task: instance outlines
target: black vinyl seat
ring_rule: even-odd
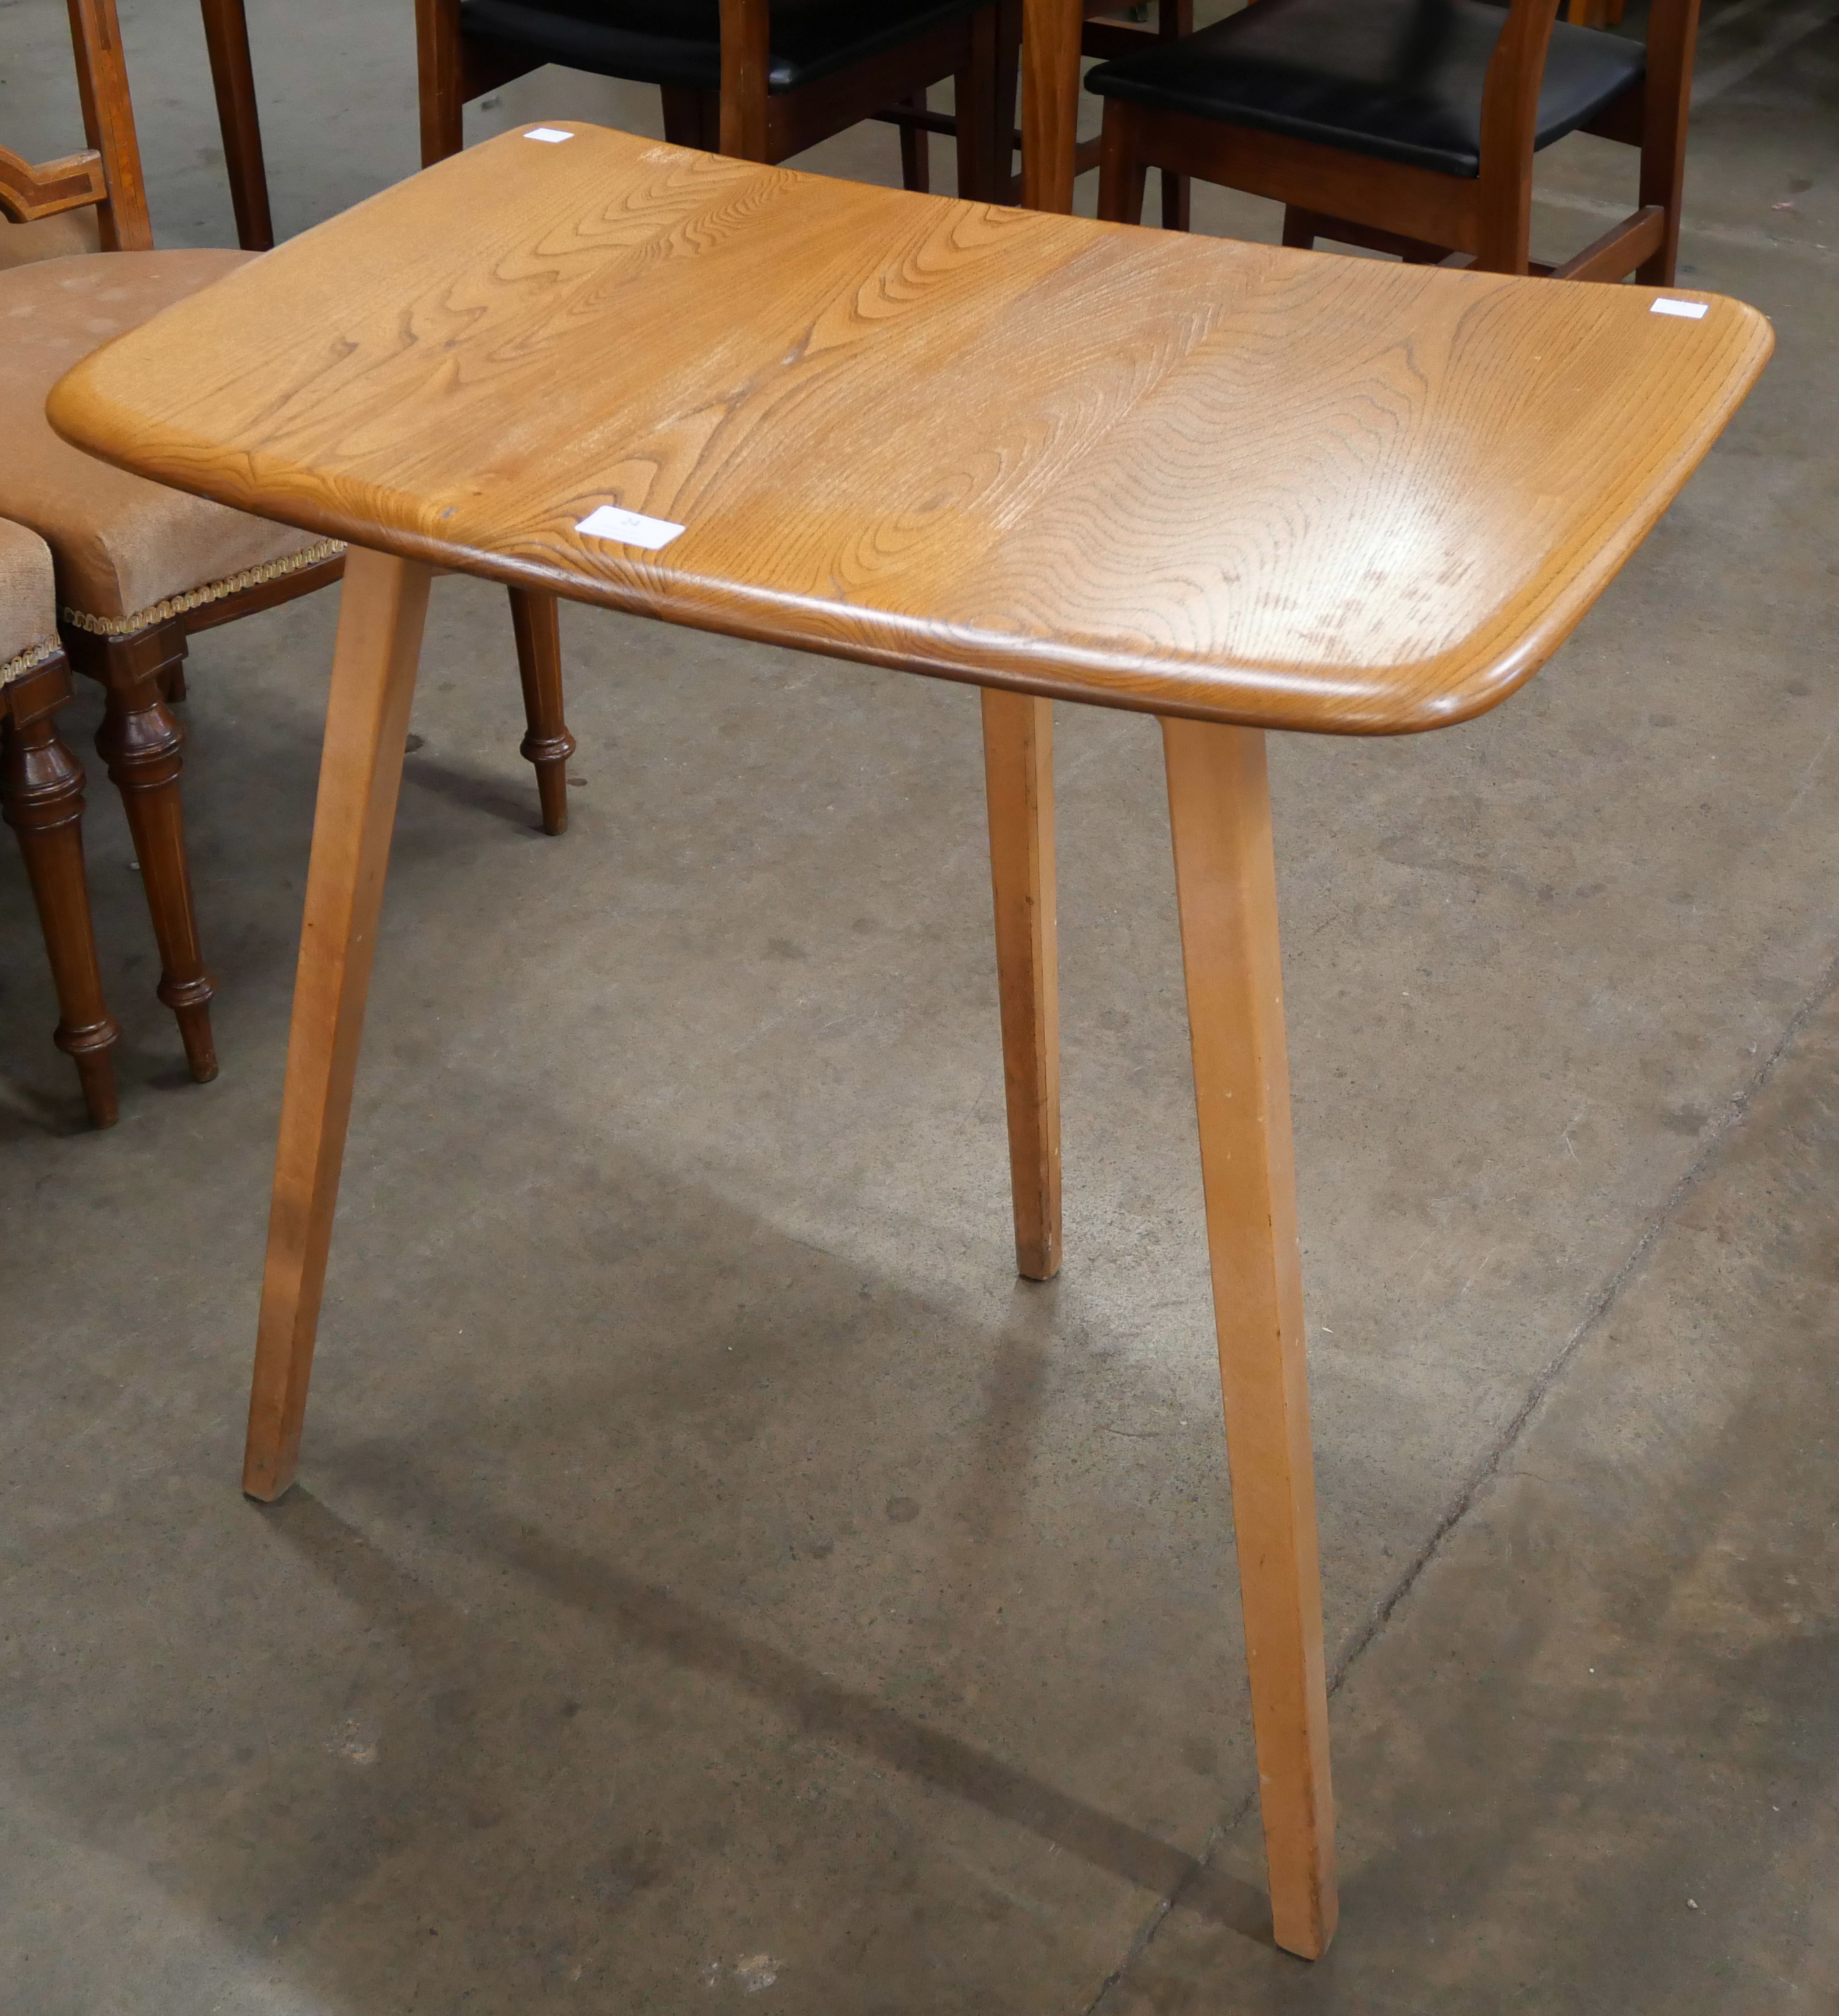
[[[1101,96],[1269,132],[1461,178],[1479,175],[1484,81],[1507,13],[1485,0],[1260,0],[1211,27],[1091,70],[1085,88]],[[1535,146],[1543,149],[1588,121],[1645,74],[1645,46],[1610,33],[1557,23],[1553,26],[1541,91]]]
[[[720,27],[718,0],[462,0],[459,20],[465,34],[508,43],[567,67],[642,83],[713,93],[721,87]],[[926,32],[975,12],[985,0],[772,0],[768,85],[771,94],[784,94],[881,55]]]

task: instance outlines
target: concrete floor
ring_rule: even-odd
[[[534,831],[502,599],[461,580],[437,588],[408,764],[301,1487],[260,1511],[235,1488],[333,603],[329,596],[200,638],[192,659],[188,813],[199,899],[220,982],[221,1079],[185,1082],[117,805],[94,791],[91,875],[112,1002],[124,1025],[122,1121],[98,1136],[81,1125],[17,869],[0,869],[0,2005],[23,2016],[716,2011],[1198,2016],[1198,2011],[1786,2011],[1839,2007],[1834,1194],[1839,1178],[1839,668],[1834,663],[1835,332],[1839,329],[1839,26],[1832,5],[1734,0],[1705,33],[1687,237],[1690,276],[1776,318],[1780,348],[1761,387],[1680,502],[1559,659],[1523,695],[1479,723],[1407,743],[1283,742],[1274,751],[1333,1703],[1344,1899],[1338,1944],[1312,1969],[1275,1951],[1262,1892],[1158,753],[1151,725],[1060,710],[1067,1269],[1042,1289],[1014,1280],[1009,1249],[976,711],[966,690],[572,610],[564,620],[579,788],[559,840]],[[415,163],[411,9],[253,0],[277,215],[300,228]],[[190,0],[122,0],[157,226],[167,243],[229,243],[229,223]],[[0,6],[0,131],[41,157],[74,144],[57,0]],[[1628,185],[1606,145],[1564,142],[1545,163],[1541,237],[1575,245]],[[649,95],[545,72],[478,116],[652,126]],[[813,164],[891,178],[891,135],[879,128],[821,149]],[[1203,221],[1272,235],[1268,207],[1211,196]]]

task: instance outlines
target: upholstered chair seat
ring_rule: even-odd
[[[1258,0],[1258,3],[1191,35],[1093,69],[1085,84],[1096,95],[1286,136],[1458,177],[1478,176],[1485,77],[1507,18],[1506,8],[1480,0]],[[1589,121],[1643,74],[1646,51],[1640,42],[1560,22],[1553,27],[1539,95],[1535,148],[1542,149]]]
[[[243,589],[316,563],[340,551],[337,545],[118,471],[70,447],[54,435],[42,413],[45,394],[63,373],[99,346],[232,270],[251,256],[232,250],[185,250],[89,254],[0,271],[0,328],[5,329],[8,370],[0,379],[0,432],[9,445],[0,466],[0,512],[33,528],[49,544],[56,560],[58,596],[65,624],[97,635],[126,636]]]
[[[52,556],[42,538],[23,527],[0,520],[0,688],[51,661],[59,651]]]
[[[20,223],[0,217],[0,272],[25,264],[99,250],[99,237],[95,209],[86,207],[57,213],[30,222]]]
[[[513,44],[564,67],[662,86],[715,92],[721,84],[720,28],[718,0],[461,0],[460,20],[465,34]],[[894,49],[929,30],[973,13],[984,0],[888,0],[866,7],[858,0],[772,0],[768,86],[772,94],[787,93]]]

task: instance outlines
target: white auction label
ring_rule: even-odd
[[[1650,312],[1692,319],[1702,319],[1708,311],[1708,304],[1665,298],[1657,298],[1650,304]]]
[[[551,143],[558,143],[569,140],[575,136],[570,131],[545,126],[527,130],[524,136],[527,139]]]
[[[577,532],[654,550],[668,545],[685,530],[684,525],[603,504],[575,525]]]

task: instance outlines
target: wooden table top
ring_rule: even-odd
[[[1654,312],[1654,290],[1516,279],[1297,252],[903,193],[729,160],[567,121],[552,142],[516,131],[452,159],[283,246],[92,355],[55,390],[52,419],[78,446],[167,484],[352,542],[631,611],[864,661],[1123,707],[1276,728],[1378,733],[1466,719],[1503,698],[1560,643],[1676,492],[1755,378],[1772,344],[1763,317],[1727,298],[1673,293],[1703,315]],[[603,505],[685,528],[657,549],[578,529]]]

